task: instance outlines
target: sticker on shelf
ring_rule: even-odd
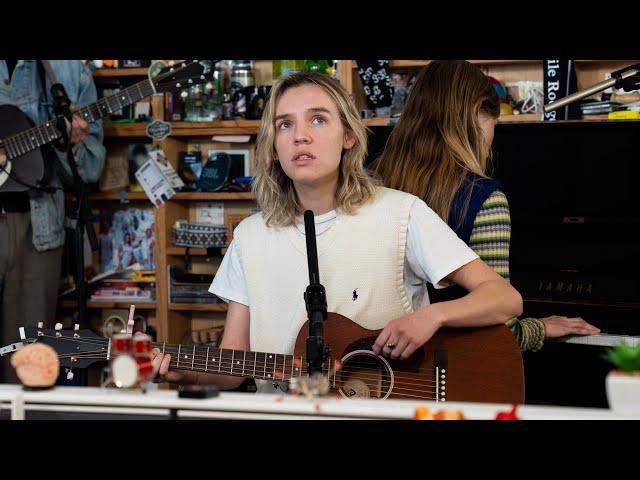
[[[158,141],[163,140],[168,137],[171,133],[171,123],[159,120],[155,120],[147,125],[146,130],[147,136],[153,139]]]

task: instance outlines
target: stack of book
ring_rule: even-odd
[[[626,110],[626,106],[618,102],[610,101],[600,101],[598,102],[585,102],[580,105],[581,110],[583,115],[592,115],[605,114],[616,111],[622,110]]]
[[[115,273],[97,282],[93,287],[90,301],[121,302],[151,302],[155,301],[155,287],[156,280],[154,271],[126,271]]]
[[[171,303],[204,304],[214,304],[220,301],[217,297],[208,291],[213,279],[214,275],[188,273],[185,270],[175,266],[169,266],[169,297]]]

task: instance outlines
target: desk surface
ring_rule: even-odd
[[[340,399],[333,397],[312,400],[281,394],[264,394],[221,392],[218,397],[206,399],[193,399],[179,398],[176,390],[150,390],[145,393],[135,390],[105,389],[90,387],[58,387],[43,391],[25,391],[18,385],[0,385],[0,403],[22,406],[26,409],[60,409],[65,411],[117,412],[124,414],[155,414],[172,411],[176,412],[178,417],[219,418],[266,418],[281,419],[318,418],[385,419],[412,419],[417,407],[427,407],[432,413],[441,410],[461,410],[466,419],[479,420],[494,419],[497,412],[511,410],[511,405],[454,402],[440,403],[404,400]],[[525,420],[597,420],[640,419],[640,409],[634,414],[619,414],[608,409],[595,409],[521,405],[518,410],[518,416]]]

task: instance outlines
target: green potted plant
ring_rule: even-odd
[[[628,413],[640,415],[640,342],[633,346],[623,342],[617,346],[609,349],[605,352],[605,358],[617,368],[609,372],[606,379],[606,388],[607,396],[610,408],[617,413]]]

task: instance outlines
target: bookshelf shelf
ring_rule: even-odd
[[[192,200],[209,201],[239,200],[254,200],[253,194],[249,192],[180,192],[170,199],[172,200],[183,200],[188,201]]]
[[[94,200],[98,201],[105,200],[120,200],[120,196],[118,192],[94,192],[89,194],[89,200]],[[144,192],[127,192],[125,200],[148,200],[148,198]]]
[[[110,77],[138,76],[147,76],[148,72],[148,68],[143,67],[141,68],[109,68],[97,69],[93,71],[93,78]]]
[[[228,308],[226,303],[208,304],[191,304],[173,303],[169,303],[169,310],[174,311],[183,311],[206,312],[226,312]]]
[[[155,310],[157,307],[155,302],[129,302],[107,301],[90,301],[86,303],[88,308],[99,309],[111,309],[116,308],[129,309],[132,304],[135,304],[136,309],[147,310]],[[78,303],[74,300],[60,300],[57,305],[62,308],[78,308]]]
[[[141,122],[135,123],[107,123],[103,125],[103,129],[105,138],[128,138],[126,137],[135,138],[146,137],[146,129],[147,123]]]
[[[188,249],[184,247],[168,247],[166,250],[167,255],[182,256],[186,255]],[[189,248],[189,255],[196,256],[207,256],[207,249],[203,248]],[[221,255],[225,255],[227,251],[227,248],[221,248],[220,251]]]

